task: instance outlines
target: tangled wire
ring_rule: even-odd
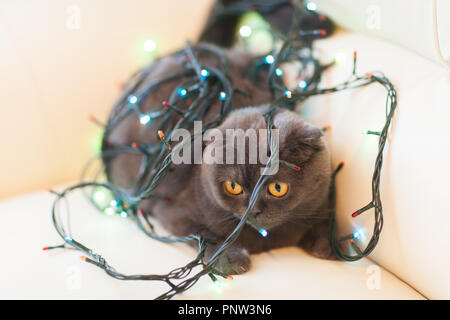
[[[332,64],[322,65],[313,55],[312,41],[323,34],[320,30],[299,33],[300,16],[303,8],[299,6],[288,36],[277,35],[282,43],[281,47],[267,55],[256,58],[249,78],[260,72],[266,73],[273,100],[265,116],[269,138],[270,158],[254,188],[244,215],[234,230],[222,244],[208,262],[203,261],[205,250],[211,242],[200,235],[191,235],[183,237],[158,235],[149,219],[138,207],[140,202],[147,199],[162,199],[154,193],[170,169],[174,151],[170,146],[171,134],[178,128],[191,129],[195,120],[202,120],[213,104],[220,100],[220,110],[203,128],[203,132],[192,134],[190,142],[183,140],[179,145],[192,142],[195,136],[219,125],[233,109],[233,96],[239,88],[233,88],[227,75],[229,63],[222,49],[207,45],[186,45],[185,49],[172,54],[178,57],[186,57],[183,69],[157,81],[150,81],[157,60],[132,76],[112,110],[105,128],[101,158],[105,161],[123,153],[139,154],[142,158],[140,169],[131,192],[109,182],[99,182],[102,169],[97,174],[93,181],[84,181],[61,192],[53,192],[57,195],[52,208],[52,216],[54,227],[65,243],[46,249],[69,248],[82,251],[84,260],[102,269],[109,275],[120,280],[152,280],[165,282],[170,289],[155,299],[168,299],[191,288],[202,276],[208,275],[215,282],[218,276],[231,278],[214,268],[218,259],[238,237],[246,222],[248,215],[252,210],[268,177],[265,173],[277,158],[278,144],[271,136],[272,116],[278,108],[294,109],[296,103],[314,95],[326,94],[376,83],[385,87],[387,91],[386,120],[383,130],[375,133],[380,137],[372,183],[372,201],[354,213],[353,218],[370,209],[375,208],[375,221],[372,236],[364,251],[357,246],[357,238],[354,234],[341,238],[337,237],[334,203],[334,178],[330,194],[332,206],[330,224],[330,239],[333,250],[339,258],[348,261],[355,261],[369,255],[377,244],[383,224],[382,206],[379,189],[384,149],[391,121],[397,105],[395,89],[388,79],[378,71],[357,76],[355,54],[353,72],[349,80],[332,88],[318,88],[322,72]],[[71,235],[69,222],[61,218],[60,202],[75,190],[83,190],[96,208],[104,212],[105,208],[95,201],[94,192],[99,189],[108,190],[112,196],[114,204],[113,212],[130,217],[146,235],[156,240],[169,243],[178,242],[197,242],[199,250],[198,255],[189,263],[162,275],[123,274],[111,266],[102,256],[78,241]],[[132,114],[137,114],[142,124],[159,118],[160,143],[121,147],[112,149],[107,148],[105,142],[111,131]],[[313,70],[302,81],[302,86],[292,91],[288,90],[278,72],[279,64],[300,60],[302,67]],[[144,113],[138,105],[165,83],[184,79],[163,104],[163,108]],[[209,54],[220,60],[219,67],[201,65],[198,59],[199,54]],[[349,254],[342,243],[348,240],[355,254]],[[189,105],[183,104],[187,96],[192,101]],[[180,118],[173,122],[174,113]],[[280,160],[281,165],[287,165]]]

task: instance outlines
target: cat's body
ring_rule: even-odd
[[[296,113],[285,110],[278,110],[273,119],[275,127],[280,132],[280,159],[301,166],[300,172],[280,165],[278,173],[269,178],[249,218],[249,224],[245,226],[236,242],[220,257],[216,268],[228,274],[242,273],[250,268],[250,253],[256,253],[287,246],[299,246],[311,253],[322,258],[334,258],[328,239],[329,233],[328,195],[331,176],[331,166],[328,152],[320,130],[308,124]],[[207,261],[234,229],[248,206],[248,198],[261,172],[262,164],[220,165],[195,164],[172,165],[174,170],[168,173],[154,193],[171,200],[167,201],[146,200],[141,202],[140,207],[145,213],[153,216],[171,233],[181,236],[198,233],[218,244],[209,246],[204,257]],[[235,94],[234,105],[238,110],[230,114],[218,128],[223,132],[227,129],[259,129],[267,127],[260,108],[243,108],[254,105],[261,105],[270,102],[271,96],[267,87],[254,85],[247,80],[244,73],[253,58],[247,54],[232,52],[228,52],[232,66],[231,78],[233,87],[247,90],[247,95]],[[140,126],[136,118],[130,117],[112,132],[107,141],[108,147],[115,147],[134,143],[158,143],[155,133],[157,129],[157,122],[147,127]],[[124,154],[107,164],[108,175],[113,183],[125,187],[130,187],[138,169],[141,159],[134,155]],[[169,74],[181,66],[181,62],[170,57],[161,60],[154,76],[156,80]],[[144,110],[166,99],[178,83],[170,83],[150,96],[144,104]],[[275,197],[268,192],[267,185],[279,181],[287,184],[288,192],[281,197]],[[229,181],[242,186],[242,193],[235,195],[227,192],[223,184]],[[265,228],[270,234],[266,237],[262,237],[255,228],[255,225]],[[218,112],[218,104],[212,107],[206,118],[210,118]],[[205,60],[205,64],[213,62]]]

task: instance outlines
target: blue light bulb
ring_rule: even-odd
[[[263,228],[262,227],[259,231],[260,234],[264,237],[266,237],[268,234],[267,230],[266,230]]]
[[[267,55],[265,58],[265,62],[266,64],[270,64],[274,63],[274,57],[271,55]]]
[[[144,125],[148,124],[151,120],[151,119],[150,115],[146,114],[141,114],[139,117],[139,119],[140,123]]]
[[[299,88],[300,88],[304,90],[307,88],[307,82],[305,80],[301,80],[298,84]]]
[[[204,79],[208,77],[209,77],[210,73],[207,69],[202,69],[200,72],[202,78]]]
[[[178,88],[177,90],[177,94],[182,98],[186,97],[187,93],[187,90],[183,88]]]
[[[130,95],[128,98],[128,102],[132,104],[135,104],[138,100],[136,96],[134,95]]]
[[[278,76],[282,76],[283,74],[283,73],[282,69],[278,68],[275,70],[275,74]]]
[[[317,5],[313,2],[310,1],[306,3],[306,7],[309,11],[313,11],[317,10]]]
[[[226,101],[227,96],[225,92],[223,91],[221,92],[220,93],[220,97],[219,95],[220,100],[224,101],[225,99]]]

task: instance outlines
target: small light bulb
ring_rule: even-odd
[[[126,211],[122,211],[120,214],[121,217],[123,218],[127,218],[128,215]]]
[[[74,240],[69,236],[66,236],[65,239],[66,241],[71,242]]]
[[[178,95],[183,98],[187,95],[187,90],[183,88],[178,88],[177,91]]]
[[[279,68],[276,68],[275,73],[276,75],[280,77],[281,76],[283,75],[283,70]]]
[[[268,64],[273,64],[274,62],[274,57],[271,55],[267,55],[265,58],[265,63]]]
[[[292,98],[292,92],[290,90],[286,90],[284,94],[285,94],[285,95],[288,99]]]
[[[301,80],[300,82],[299,80],[298,87],[301,88],[303,90],[305,90],[307,87],[307,82],[305,80]]]
[[[267,230],[266,230],[263,228],[262,227],[259,231],[260,234],[264,237],[266,237],[268,234]]]
[[[109,207],[105,209],[104,212],[108,215],[113,215],[115,214],[115,210],[113,208]]]
[[[353,234],[353,238],[359,238],[360,234],[358,232],[354,232]]]
[[[112,200],[110,203],[111,206],[117,206],[118,204],[116,200]]]
[[[134,95],[130,95],[128,98],[128,102],[132,104],[135,104],[138,100],[136,96]]]
[[[252,30],[249,26],[245,25],[240,28],[239,32],[242,37],[248,37],[252,34]]]
[[[218,289],[220,289],[222,287],[222,283],[218,280],[214,280],[213,282],[215,287]]]
[[[142,125],[144,125],[148,124],[151,120],[151,119],[150,115],[146,114],[142,114],[139,116],[139,120]]]
[[[200,73],[202,78],[207,78],[210,74],[210,72],[206,69],[202,69]]]
[[[317,5],[313,2],[310,1],[306,3],[306,8],[310,11],[316,11],[317,9]]]
[[[225,99],[226,101],[227,96],[225,92],[223,91],[221,92],[220,93],[220,97],[219,95],[220,100],[224,101]]]
[[[336,64],[340,64],[344,63],[346,59],[346,55],[344,53],[340,52],[338,52],[337,54],[336,52],[334,59]]]
[[[154,40],[149,39],[144,42],[144,50],[147,52],[151,52],[155,51],[156,47],[156,44]]]
[[[99,202],[103,202],[105,199],[105,195],[103,191],[99,190],[98,190],[93,193],[93,198],[94,202],[98,203]]]

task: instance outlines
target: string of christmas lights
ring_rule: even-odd
[[[229,63],[225,54],[218,48],[206,45],[187,45],[185,49],[172,54],[177,58],[184,59],[183,70],[178,71],[163,79],[149,82],[158,59],[131,77],[118,101],[113,108],[105,128],[101,158],[105,164],[119,154],[132,153],[142,156],[142,164],[131,193],[109,182],[98,182],[101,171],[97,172],[93,182],[85,182],[83,178],[81,183],[56,194],[52,209],[52,218],[56,231],[64,241],[62,245],[43,248],[47,250],[59,248],[72,248],[84,253],[83,260],[104,270],[108,275],[121,280],[146,280],[163,281],[169,286],[168,290],[156,299],[168,299],[191,288],[202,276],[208,275],[216,285],[221,285],[216,276],[233,279],[213,268],[218,259],[238,237],[268,177],[264,172],[253,189],[246,212],[234,230],[222,244],[208,262],[203,261],[206,248],[212,242],[200,235],[178,236],[161,236],[156,233],[148,216],[138,208],[138,204],[145,199],[169,201],[154,192],[171,168],[172,158],[176,148],[192,141],[197,135],[220,124],[233,109],[233,96],[240,88],[233,88],[227,75]],[[364,251],[357,246],[358,232],[341,238],[337,237],[334,207],[331,213],[330,236],[332,247],[339,258],[349,261],[355,261],[369,254],[376,247],[382,228],[383,220],[379,186],[383,157],[383,152],[392,118],[396,108],[396,91],[385,75],[375,72],[363,75],[356,75],[356,53],[352,77],[347,81],[331,88],[319,88],[321,73],[332,64],[321,65],[313,55],[312,39],[322,36],[321,32],[305,33],[298,32],[301,12],[306,8],[299,5],[291,30],[287,36],[281,38],[282,44],[281,48],[261,57],[256,58],[249,79],[259,72],[266,72],[273,100],[265,116],[269,138],[270,156],[265,173],[277,157],[278,147],[276,140],[271,138],[272,116],[278,108],[294,109],[296,103],[314,95],[331,93],[376,83],[384,86],[388,92],[385,125],[379,135],[379,147],[372,183],[372,202],[353,213],[356,217],[371,208],[375,208],[375,221],[372,237]],[[121,273],[111,266],[102,256],[75,239],[71,233],[69,221],[62,219],[59,203],[75,190],[87,191],[90,201],[100,210],[109,215],[118,214],[135,222],[144,233],[153,239],[169,243],[178,242],[192,242],[197,244],[199,251],[195,259],[185,265],[162,275],[130,275]],[[135,115],[142,126],[146,126],[156,119],[160,119],[157,132],[161,143],[151,144],[134,144],[111,149],[106,142],[113,129],[125,119]],[[220,101],[220,110],[214,118],[204,126],[201,133],[192,133],[190,141],[184,141],[174,147],[170,145],[172,133],[179,128],[192,128],[194,120],[202,120],[209,109],[216,101]],[[308,67],[313,70],[300,80],[297,88],[289,90],[283,82],[281,64],[291,61],[301,61],[304,70]],[[161,105],[158,110],[144,112],[141,108],[142,102],[158,88],[172,81],[180,81],[179,85]],[[219,67],[200,65],[198,54],[209,54],[219,58]],[[297,171],[302,169],[298,166],[280,160],[280,164]],[[348,254],[342,244],[347,241],[357,254]],[[271,236],[267,230],[260,229],[261,236]],[[334,178],[330,198],[334,201]],[[175,114],[180,117],[178,121],[172,121]],[[377,131],[367,131],[370,135]]]

